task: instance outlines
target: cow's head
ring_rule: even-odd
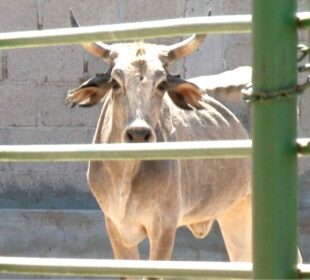
[[[203,93],[197,86],[182,79],[178,76],[173,76],[167,71],[167,67],[175,60],[186,56],[196,50],[204,39],[205,35],[194,35],[188,39],[171,46],[166,46],[151,44],[141,43],[125,43],[108,45],[100,42],[85,44],[82,46],[92,54],[104,60],[111,67],[107,73],[97,75],[84,83],[80,87],[69,92],[67,100],[73,104],[78,104],[81,106],[93,106],[107,96],[112,100],[113,106],[112,114],[114,125],[121,131],[118,141],[125,142],[152,142],[156,141],[155,128],[158,123],[163,97],[167,93],[177,107],[187,110],[200,109],[203,107]],[[73,26],[79,26],[72,13],[71,18]]]

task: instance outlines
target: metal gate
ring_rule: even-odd
[[[59,259],[20,258],[0,257],[0,273],[96,276],[152,276],[192,278],[287,279],[310,278],[310,265],[297,265],[297,156],[310,155],[310,139],[296,139],[297,113],[297,95],[304,87],[297,85],[297,29],[310,27],[310,12],[296,14],[296,0],[253,0],[252,16],[220,16],[166,20],[149,22],[68,29],[4,33],[0,34],[0,49],[5,49],[72,44],[99,40],[106,41],[117,41],[197,33],[232,33],[253,31],[253,87],[249,98],[253,106],[252,124],[253,130],[253,141],[228,141],[204,142],[199,145],[192,143],[190,150],[188,143],[121,144],[79,145],[0,146],[0,161],[75,161],[119,159],[123,160],[136,158],[143,159],[238,157],[247,157],[252,155],[253,163],[253,190],[254,194],[253,264],[241,263],[179,262]]]

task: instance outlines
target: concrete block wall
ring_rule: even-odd
[[[88,109],[68,108],[64,102],[68,89],[78,86],[83,81],[97,73],[105,71],[106,67],[102,62],[84,52],[80,46],[59,46],[54,47],[0,51],[0,89],[1,95],[0,118],[0,144],[46,144],[91,143],[92,137],[99,114],[100,106]],[[77,253],[73,243],[65,243],[65,238],[59,242],[58,235],[77,238],[78,227],[73,226],[66,231],[61,223],[71,218],[76,222],[79,216],[72,216],[75,211],[85,211],[80,218],[85,219],[92,225],[97,224],[98,218],[97,205],[88,190],[86,179],[87,163],[0,163],[0,209],[20,209],[21,212],[6,210],[0,214],[0,228],[6,226],[8,230],[1,231],[1,236],[12,236],[12,232],[18,231],[15,223],[25,226],[23,233],[30,236],[40,231],[49,232],[52,226],[58,243],[57,249],[48,250],[43,241],[36,248],[26,245],[33,239],[26,239],[24,246],[27,250],[22,251],[0,240],[0,253],[29,254],[33,256],[100,256],[100,252],[93,252],[92,237],[84,236],[83,225],[79,236],[86,245]],[[211,8],[214,15],[243,14],[250,13],[250,0],[235,1],[231,0],[113,0],[0,0],[0,32],[70,27],[68,8],[73,8],[82,25],[106,24],[198,16],[205,16]],[[251,65],[251,38],[250,34],[228,35],[209,35],[199,51],[174,65],[172,71],[188,78],[192,77],[217,73],[243,65]],[[223,260],[228,259],[220,236],[216,228],[207,241],[193,241],[185,231],[181,231],[177,240],[178,247],[185,249],[175,254],[176,259]],[[308,248],[308,212],[310,208],[310,192],[307,188],[310,177],[310,160],[302,160],[300,167],[301,187],[302,193],[300,201],[302,247]],[[300,136],[309,136],[310,130],[309,120],[310,98],[303,95],[301,102]],[[102,245],[99,236],[105,234],[100,225],[92,228],[96,244]],[[57,214],[48,227],[41,224],[50,214],[47,209],[56,209]],[[178,42],[181,38],[166,38],[151,41],[169,44]],[[307,9],[307,0],[301,0],[299,10]],[[34,214],[33,209],[41,209],[40,215]],[[310,259],[310,253],[304,252],[305,260]],[[31,226],[27,228],[30,218],[35,219]],[[301,38],[305,40],[308,37],[301,33]],[[85,253],[86,247],[90,250]]]
[[[100,106],[88,109],[72,108],[66,107],[65,100],[67,90],[77,86],[83,81],[97,73],[105,72],[106,66],[101,61],[89,55],[79,46],[60,46],[54,47],[28,49],[6,50],[0,52],[1,61],[0,88],[2,95],[2,105],[0,111],[0,144],[48,144],[71,143],[90,143],[99,114]],[[1,0],[0,32],[70,27],[68,9],[73,8],[82,25],[89,25],[141,21],[206,15],[211,8],[214,14],[229,14],[236,10],[228,1],[195,1],[177,0],[169,1],[133,0],[119,1],[97,0],[85,1],[63,0]],[[9,207],[10,203],[5,199],[20,190],[30,190],[26,199],[21,200],[18,194],[13,207],[42,208],[51,193],[59,194],[76,188],[84,197],[89,195],[85,177],[86,163],[46,164],[2,164],[0,166],[0,186],[2,207]],[[233,36],[221,35],[210,35],[199,51],[185,60],[179,61],[171,70],[186,77],[217,73],[237,66],[249,64],[250,54],[249,35],[237,35],[243,40],[235,40]],[[231,56],[238,54],[239,47],[234,42],[246,46],[241,61]],[[171,38],[152,41],[169,44],[177,42],[182,38]],[[66,198],[67,208],[77,207],[77,200],[69,201]],[[242,1],[242,9],[249,10],[249,1]],[[85,205],[95,206],[90,195]],[[59,208],[59,203],[45,205],[51,208]]]

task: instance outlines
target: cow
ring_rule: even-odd
[[[146,238],[150,240],[149,260],[169,260],[172,254],[177,228],[184,226],[188,228],[196,238],[204,238],[209,232],[215,219],[219,224],[228,254],[231,261],[251,261],[251,166],[250,159],[169,160],[90,161],[87,174],[89,187],[105,216],[105,223],[115,258],[120,259],[139,259],[138,244]],[[68,92],[67,101],[74,105],[88,107],[102,102],[102,108],[92,143],[144,143],[186,141],[225,140],[248,139],[248,133],[234,114],[218,101],[207,94],[195,84],[169,72],[168,68],[173,62],[194,52],[206,37],[198,34],[176,44],[169,46],[139,42],[108,44],[97,42],[82,44],[85,49],[108,64],[109,70],[90,79],[77,88]],[[72,13],[71,18],[73,26],[80,26]]]
[[[243,90],[244,92],[252,83],[252,67],[248,66],[241,66],[237,68],[229,71],[227,71],[213,75],[195,77],[187,80],[193,83],[203,90],[204,92],[213,97],[219,101],[231,111],[232,111],[246,129],[249,134],[251,133],[251,125],[250,127],[251,119],[251,112],[250,114],[251,105],[249,102],[245,102]]]

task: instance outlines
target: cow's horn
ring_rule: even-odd
[[[171,62],[177,59],[187,56],[199,48],[206,36],[206,34],[196,34],[194,35],[193,35],[189,38],[183,41],[168,47],[168,54],[167,52],[168,57],[168,61]]]
[[[172,62],[177,59],[187,56],[199,48],[202,43],[206,37],[206,34],[194,34],[189,38],[183,41],[168,47],[167,60],[168,58],[168,64]],[[212,10],[210,9],[208,13],[208,17],[212,15]]]
[[[91,43],[85,43],[81,45],[90,53],[96,56],[101,58],[107,63],[110,65],[114,62],[110,56],[111,51],[111,47],[108,45],[101,42],[93,42]],[[73,13],[73,12],[70,8],[70,18],[72,27],[80,27],[80,25],[78,21]]]

